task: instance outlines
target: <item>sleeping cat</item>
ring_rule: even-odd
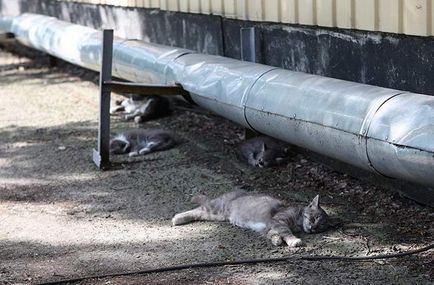
[[[158,129],[133,129],[135,130],[130,130],[115,136],[115,137],[110,140],[110,154],[123,154],[127,153],[131,156],[144,155],[156,151],[165,150],[173,147],[176,143],[170,132]]]
[[[270,239],[273,245],[280,245],[284,242],[290,247],[294,247],[302,245],[302,240],[294,236],[292,232],[300,232],[313,233],[324,231],[328,226],[328,216],[324,210],[319,206],[319,195],[316,196],[308,206],[301,208],[289,207],[285,207],[282,201],[266,195],[248,193],[241,190],[231,192],[227,193],[215,199],[210,200],[204,196],[197,196],[193,198],[193,202],[200,204],[200,206],[192,210],[180,213],[175,215],[172,220],[173,225],[180,225],[195,221],[228,221],[232,224],[240,227],[252,229]]]
[[[133,120],[137,123],[142,123],[146,121],[169,115],[171,111],[169,101],[167,98],[160,96],[155,95],[145,96],[145,100],[135,100],[134,97],[120,101],[116,102],[117,106],[111,108],[109,113],[114,114],[123,111],[125,114],[124,118],[127,120],[135,119]]]
[[[288,160],[289,153],[288,152],[288,147],[285,147],[282,143],[275,140],[269,137],[263,136],[258,136],[250,139],[241,144],[239,148],[239,155],[240,159],[244,160],[250,165],[261,168],[269,167],[281,164]]]

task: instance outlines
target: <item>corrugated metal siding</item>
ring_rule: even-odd
[[[159,8],[163,10],[220,15],[230,18],[246,20],[291,23],[332,27],[388,32],[424,36],[434,36],[434,9],[433,0],[57,0],[97,4],[104,4],[129,7]]]

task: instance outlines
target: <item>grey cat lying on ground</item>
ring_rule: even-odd
[[[288,161],[289,155],[289,151],[288,146],[269,137],[264,136],[260,136],[247,140],[239,146],[238,155],[240,159],[246,161],[250,165],[261,168],[269,167],[281,164]]]
[[[328,216],[324,210],[319,206],[319,195],[316,196],[308,206],[302,208],[286,207],[282,201],[266,195],[248,193],[240,190],[227,193],[215,199],[210,200],[204,196],[195,196],[192,201],[201,205],[193,210],[180,213],[175,215],[172,220],[173,225],[180,225],[195,221],[228,221],[232,224],[240,227],[252,229],[270,239],[273,245],[280,245],[284,242],[290,247],[294,247],[302,245],[302,240],[294,236],[292,232],[300,232],[313,233],[324,231],[328,226]]]
[[[144,155],[156,151],[165,150],[173,147],[176,143],[171,133],[163,130],[157,129],[133,129],[135,130],[130,130],[115,136],[115,137],[110,140],[110,154],[123,154],[127,153],[131,156]]]
[[[151,96],[146,96],[144,100],[135,100],[135,98],[131,98],[116,102],[117,106],[110,108],[110,114],[114,114],[118,112],[124,112],[125,116],[123,117],[127,120],[135,119],[133,120],[137,123],[142,123],[146,121],[169,115],[171,112],[170,105],[168,99],[161,96],[153,95],[149,95]]]

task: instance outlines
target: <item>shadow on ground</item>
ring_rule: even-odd
[[[27,72],[19,73],[19,62],[17,69],[5,68],[8,77],[0,77],[2,85],[3,106],[7,111],[0,115],[0,282],[9,283],[23,282],[27,283],[172,265],[192,262],[307,254],[367,255],[401,251],[425,245],[432,240],[433,209],[421,206],[377,186],[366,184],[314,162],[298,153],[286,166],[263,170],[249,168],[235,158],[235,146],[241,142],[243,130],[230,122],[196,109],[176,109],[172,116],[147,123],[142,127],[158,127],[174,131],[182,142],[176,148],[139,158],[113,157],[114,168],[104,172],[97,170],[91,160],[91,151],[96,143],[96,86],[88,82],[69,78],[85,72],[71,67],[49,71],[40,66],[26,65]],[[316,284],[320,281],[329,284],[353,283],[362,284],[410,283],[422,284],[433,278],[433,256],[430,251],[420,255],[396,260],[361,263],[293,261],[286,263],[218,268],[88,281],[83,284],[126,284],[130,283],[201,284],[207,281],[218,284],[285,283]],[[236,187],[266,193],[280,198],[294,205],[305,205],[315,194],[320,194],[324,207],[339,223],[336,227],[322,234],[302,236],[307,246],[296,249],[272,246],[254,233],[222,223],[198,223],[177,227],[171,227],[170,220],[175,213],[191,208],[190,197],[200,193],[215,197]],[[138,126],[113,117],[112,132]],[[11,54],[0,53],[0,66],[5,59],[13,58]],[[58,84],[44,84],[48,78],[55,78]],[[27,78],[29,74],[38,74],[30,83]]]

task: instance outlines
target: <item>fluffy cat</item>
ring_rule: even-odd
[[[155,95],[145,96],[145,100],[134,100],[137,99],[133,97],[131,98],[116,102],[117,106],[111,108],[109,113],[114,114],[123,111],[125,115],[124,118],[127,120],[135,119],[133,120],[137,123],[142,123],[146,121],[154,119],[168,115],[171,113],[169,101],[167,98],[160,96]]]
[[[144,155],[152,152],[169,149],[174,146],[176,142],[170,133],[166,131],[158,129],[133,129],[135,130],[130,130],[115,136],[115,137],[110,140],[110,154],[123,154],[127,153],[131,156]]]
[[[247,140],[239,146],[238,154],[241,160],[245,161],[250,165],[261,168],[269,167],[281,164],[287,161],[289,156],[288,147],[286,147],[281,143],[269,137],[263,136],[259,136]]]
[[[290,247],[294,247],[302,245],[302,241],[293,235],[293,232],[300,232],[313,233],[324,231],[328,226],[328,216],[324,210],[319,206],[319,195],[316,196],[308,206],[300,208],[290,207],[286,207],[282,201],[266,195],[248,193],[242,190],[238,190],[224,194],[218,198],[210,200],[204,196],[197,196],[193,198],[193,202],[200,204],[200,206],[192,210],[180,213],[175,215],[172,220],[173,225],[180,225],[195,221],[228,221],[232,224],[240,227],[252,229],[270,239],[273,245],[279,245],[284,242]]]

